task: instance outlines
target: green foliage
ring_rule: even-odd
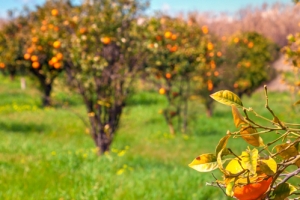
[[[228,39],[228,43],[226,49],[226,64],[224,67],[223,72],[226,79],[224,79],[224,83],[227,88],[235,92],[240,96],[244,94],[250,95],[260,86],[270,80],[274,77],[275,73],[274,69],[270,67],[271,62],[274,61],[278,54],[278,49],[277,45],[269,40],[263,36],[255,32],[246,32],[237,34]]]

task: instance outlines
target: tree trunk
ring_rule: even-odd
[[[52,84],[48,84],[43,87],[44,91],[44,94],[42,98],[42,103],[44,107],[50,106],[51,104],[51,96],[50,98],[52,89]]]
[[[98,133],[96,139],[95,143],[96,145],[99,149],[99,155],[101,155],[110,150],[110,146],[112,141],[111,142],[111,138],[109,138],[105,132],[106,131],[100,131],[100,133]]]

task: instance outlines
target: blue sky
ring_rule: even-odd
[[[262,5],[265,2],[271,4],[276,2],[287,3],[291,3],[293,0],[150,0],[151,7],[149,8],[152,10],[162,10],[166,11],[170,13],[172,12],[187,11],[213,11],[217,12],[222,11],[229,12],[233,12],[241,8],[245,7],[249,5],[256,6]],[[25,5],[32,5],[41,4],[46,0],[0,0],[0,16],[6,16],[6,10],[15,8],[20,9]],[[80,0],[75,1],[80,2]]]

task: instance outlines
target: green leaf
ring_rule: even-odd
[[[242,160],[241,162],[243,169],[247,169],[249,170],[251,174],[256,174],[256,170],[258,159],[258,150],[256,149],[251,150],[243,151],[241,156],[240,156]]]
[[[218,168],[217,157],[213,154],[202,154],[193,160],[188,166],[196,170],[196,171],[203,172],[207,172],[212,171]]]
[[[296,187],[288,183],[283,183],[279,185],[274,189],[273,194],[275,196],[274,200],[282,200],[286,198],[292,194],[293,192],[297,191]]]
[[[218,144],[216,148],[215,155],[217,156],[220,151],[223,150],[222,155],[223,156],[231,154],[229,150],[226,147],[228,140],[230,137],[230,135],[227,135],[222,138],[221,139]]]
[[[235,108],[237,107],[233,105],[232,108],[232,112],[235,126],[238,128],[240,125],[247,124],[247,123],[239,112],[237,108]]]
[[[226,186],[226,195],[232,197],[233,197],[234,193],[235,178],[232,178],[228,184]]]
[[[271,175],[270,176],[274,175],[277,171],[277,164],[275,160],[273,158],[269,157],[270,158],[266,159],[259,160],[259,167],[261,171],[267,175]]]
[[[262,146],[264,145],[263,142],[262,138],[257,134],[257,130],[254,128],[250,126],[246,126],[248,127],[242,127],[240,133],[242,137],[247,143],[252,145],[256,147]]]
[[[231,106],[233,105],[237,107],[243,107],[242,101],[241,100],[237,95],[230,91],[226,90],[222,90],[220,91],[210,95],[210,97],[219,102],[226,105]]]

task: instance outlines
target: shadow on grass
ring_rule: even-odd
[[[13,122],[6,123],[2,122],[0,122],[1,131],[5,132],[9,132],[22,133],[20,134],[24,133],[29,134],[27,133],[35,132],[42,133],[45,129],[46,131],[46,126],[42,124],[31,123]]]
[[[147,105],[160,104],[164,102],[165,101],[164,97],[159,96],[158,94],[153,92],[154,93],[146,92],[140,92],[142,93],[135,94],[128,98],[127,102],[126,100],[126,105],[128,106],[143,105]]]

